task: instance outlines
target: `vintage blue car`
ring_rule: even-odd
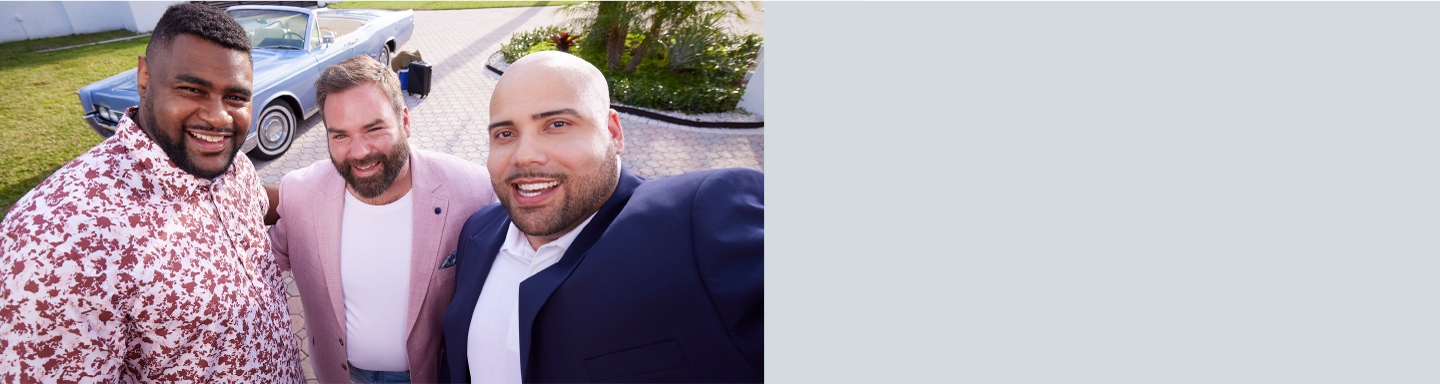
[[[260,161],[278,158],[291,147],[298,123],[319,111],[315,101],[315,81],[325,68],[355,55],[364,54],[388,64],[392,53],[410,39],[414,25],[413,11],[307,9],[281,6],[232,6],[225,11],[244,27],[251,40],[253,64],[252,125],[241,149]],[[112,136],[123,110],[139,104],[135,68],[78,89],[78,95],[86,113],[84,117],[96,132],[105,137]]]

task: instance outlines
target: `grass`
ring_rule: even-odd
[[[418,10],[445,10],[520,7],[549,6],[555,6],[581,3],[579,1],[347,1],[327,6],[330,8],[339,9],[353,9]]]
[[[91,129],[82,117],[84,111],[79,102],[77,90],[81,87],[135,67],[148,41],[148,37],[42,53],[37,50],[82,44],[135,35],[124,30],[4,43],[0,43],[0,88],[6,91],[0,93],[0,215],[5,215],[17,200],[57,169],[100,142],[102,138]]]

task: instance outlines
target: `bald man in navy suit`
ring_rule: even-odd
[[[622,168],[620,159],[625,142],[617,113],[608,106],[608,89],[600,71],[586,61],[560,52],[539,52],[516,61],[501,78],[492,97],[488,170],[500,203],[478,210],[463,226],[454,260],[456,291],[443,320],[446,348],[442,358],[442,381],[488,383],[541,382],[763,382],[763,210],[763,173],[745,168],[703,171],[645,181]]]

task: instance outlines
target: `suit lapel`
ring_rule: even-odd
[[[463,242],[469,242],[470,251],[457,261],[456,291],[444,317],[444,325],[448,359],[452,371],[468,372],[468,348],[469,327],[472,321],[481,291],[506,236],[510,222],[507,215],[502,213],[478,230],[472,237],[459,239]],[[457,375],[451,379],[458,382],[469,382],[468,377]],[[456,248],[467,248],[464,244]],[[458,332],[447,332],[452,329]]]
[[[532,325],[539,311],[550,296],[570,275],[592,246],[596,243],[625,206],[634,190],[642,183],[641,179],[622,168],[620,178],[615,191],[571,244],[559,261],[555,264],[521,282],[519,293],[519,328],[522,380],[526,380],[528,369]]]
[[[343,218],[342,219],[346,190],[343,178],[332,169],[321,188],[324,198],[314,203],[319,207],[320,214],[315,216],[317,221],[319,255],[325,281],[336,322],[343,336],[345,327],[345,316],[340,264],[340,249]]]
[[[448,198],[440,192],[443,182],[424,159],[418,155],[412,154],[411,158],[412,170],[412,254],[410,270],[410,285],[406,328],[407,334],[413,332],[422,306],[427,295],[431,279],[443,260],[439,250],[447,216],[451,214],[448,204]]]

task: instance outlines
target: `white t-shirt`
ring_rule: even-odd
[[[406,326],[409,301],[413,202],[410,192],[393,203],[379,206],[370,205],[357,199],[347,191],[342,218],[340,255],[341,277],[345,309],[346,347],[349,362],[360,369],[382,371],[409,371],[406,349],[407,331]]]
[[[473,383],[521,383],[521,378],[518,309],[518,292],[520,283],[529,277],[558,262],[577,236],[593,218],[593,213],[589,218],[566,234],[538,248],[533,248],[524,234],[512,223],[484,284],[473,315],[467,341],[467,355],[471,378]]]

